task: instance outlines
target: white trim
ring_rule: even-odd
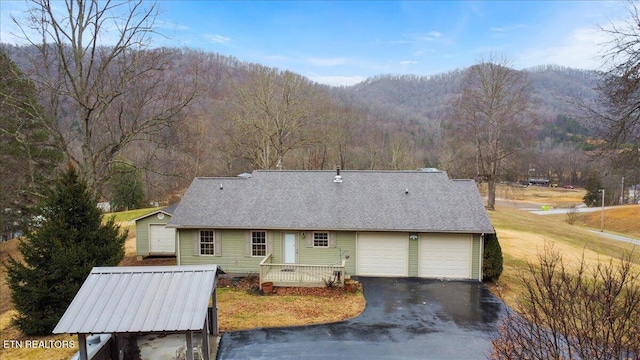
[[[268,256],[268,250],[269,232],[266,230],[249,230],[249,240],[251,249],[250,251],[250,255],[251,257],[255,257],[264,258],[267,254]],[[264,240],[265,240],[264,244],[265,250],[265,254],[261,255],[254,255],[253,250],[253,244],[254,246],[253,239],[253,233],[256,232],[263,232],[264,234]]]
[[[198,247],[198,256],[209,256],[211,257],[216,256],[215,251],[216,235],[216,231],[213,229],[200,229],[197,231]],[[213,254],[203,254],[202,251],[202,244],[201,239],[202,241],[202,236],[201,232],[204,231],[208,231],[212,232],[212,236],[213,242],[212,244],[213,248]]]
[[[319,248],[323,249],[330,248],[330,239],[331,235],[330,231],[313,231],[311,235],[312,237],[311,241],[312,245],[312,248]],[[327,238],[326,239],[327,245],[325,246],[317,246],[315,243],[315,234],[326,234]]]

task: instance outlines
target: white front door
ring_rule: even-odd
[[[283,243],[284,241],[283,247],[284,255],[283,253],[284,264],[296,264],[296,235],[292,233],[285,233]]]

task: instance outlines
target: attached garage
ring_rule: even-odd
[[[383,232],[379,233],[369,232],[357,233],[356,262],[356,274],[363,276],[371,276],[404,277],[408,276],[409,260],[409,233],[393,233]]]
[[[421,234],[419,246],[418,271],[420,277],[431,278],[468,279],[472,278],[472,256],[473,236],[470,234]]]

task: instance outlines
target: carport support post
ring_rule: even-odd
[[[210,351],[209,347],[210,343],[209,332],[209,327],[207,317],[205,317],[205,321],[203,325],[202,334],[202,348],[203,356],[204,360],[209,360],[210,358]]]
[[[86,334],[82,333],[78,333],[79,350],[80,360],[88,360],[88,354],[86,340]]]
[[[189,360],[194,360],[193,353],[193,340],[192,331],[187,331],[186,334],[186,359]]]
[[[214,287],[212,294],[212,299],[211,304],[212,302],[212,307],[208,310],[210,310],[209,314],[209,320],[210,334],[217,336],[219,335],[218,315],[217,298],[216,288]]]

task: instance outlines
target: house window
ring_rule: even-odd
[[[214,230],[200,230],[200,255],[215,255],[215,250]]]
[[[314,232],[313,235],[313,247],[329,247],[329,236],[328,232]]]
[[[252,248],[251,256],[266,256],[266,231],[252,231],[251,236],[251,250]]]

